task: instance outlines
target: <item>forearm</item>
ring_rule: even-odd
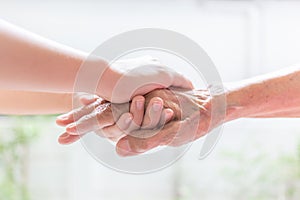
[[[55,114],[67,112],[72,109],[72,93],[52,93],[36,92],[18,91],[0,90],[0,114],[18,115],[51,114]]]
[[[0,20],[0,89],[11,90],[26,90],[60,92],[72,92],[77,73],[81,65],[87,59],[87,54],[57,43],[16,27],[10,24]],[[90,65],[104,71],[107,67],[106,63],[98,59],[96,65]]]
[[[278,72],[257,77],[240,82],[235,83],[228,86],[228,92],[226,93],[227,101],[227,111],[226,122],[237,118],[250,117],[259,117],[263,118],[276,117],[300,117],[300,67],[292,67]]]

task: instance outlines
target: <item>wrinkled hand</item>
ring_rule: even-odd
[[[140,127],[136,127],[128,131],[124,131],[119,128],[115,128],[113,133],[120,136],[117,145],[117,153],[122,156],[127,156],[139,154],[161,145],[178,146],[192,141],[204,135],[222,122],[222,118],[218,119],[211,123],[211,108],[212,98],[207,90],[192,91],[178,90],[158,89],[145,95],[145,102],[148,109],[152,103],[153,99],[157,99],[163,102],[164,111],[172,113],[167,120],[165,117],[158,117],[147,111],[144,121],[147,122]],[[85,111],[86,118],[102,121],[92,111],[89,115]],[[112,103],[104,109],[108,110],[103,113],[111,113]],[[89,130],[97,130],[97,124],[89,128]],[[76,122],[77,126],[82,126],[81,119]],[[167,123],[171,118],[173,118],[171,122]],[[162,129],[157,129],[163,125],[164,125]],[[71,132],[70,131],[67,127],[67,132]],[[106,116],[100,114],[101,117]],[[105,117],[101,119],[105,120]]]
[[[145,96],[146,100],[154,97],[158,97],[164,100],[164,107],[172,109],[174,112],[173,120],[167,124],[160,130],[142,130],[142,129],[133,131],[128,135],[119,140],[117,144],[117,153],[122,156],[130,156],[140,154],[159,146],[167,145],[170,146],[179,146],[195,140],[209,132],[212,128],[216,127],[218,123],[211,124],[211,106],[212,98],[206,90],[195,91],[173,90],[160,89],[149,93]],[[221,120],[217,121],[221,123]]]
[[[158,126],[159,124],[163,124],[171,120],[173,115],[173,111],[169,109],[164,109],[162,99],[155,97],[150,100],[147,104],[146,111],[144,111],[145,98],[142,96],[137,96],[129,103],[117,104],[113,104],[93,95],[84,95],[79,97],[81,102],[84,106],[73,110],[66,114],[57,117],[56,123],[61,126],[66,126],[66,132],[59,137],[58,141],[62,144],[69,144],[78,140],[83,135],[89,132],[93,131],[102,136],[114,141],[118,141],[125,134],[143,127],[144,128],[150,128]]]

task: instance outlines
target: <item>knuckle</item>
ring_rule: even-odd
[[[111,107],[109,104],[103,104],[99,105],[95,110],[96,114],[98,120],[101,120],[106,117],[112,112]]]
[[[79,126],[83,124],[84,123],[90,122],[93,118],[93,115],[85,115],[81,117],[77,124],[77,126]]]

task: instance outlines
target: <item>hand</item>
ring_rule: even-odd
[[[73,110],[66,114],[59,116],[56,121],[58,125],[66,126],[66,132],[59,137],[59,143],[64,144],[69,144],[78,140],[83,135],[90,131],[95,131],[98,135],[109,138],[114,141],[117,141],[126,134],[141,127],[153,127],[170,121],[173,115],[173,111],[169,109],[163,109],[163,103],[162,99],[155,97],[150,100],[146,109],[145,116],[144,115],[144,106],[145,100],[143,96],[135,96],[129,105],[129,103],[119,104],[112,104],[94,95],[84,95],[80,97],[80,101],[85,106]],[[129,107],[131,113],[127,112]]]
[[[99,83],[99,86],[97,90],[97,94],[98,94],[106,100],[115,103],[123,103],[128,102],[135,96],[139,95],[143,95],[155,89],[162,88],[167,88],[171,86],[190,89],[194,88],[191,82],[183,76],[171,69],[166,67],[158,61],[153,58],[149,56],[145,56],[147,57],[142,57],[133,59],[123,60],[117,61],[112,64],[112,67],[107,70],[102,77]]]
[[[159,89],[151,92],[145,96],[146,101],[146,105],[150,105],[153,98],[163,99],[164,109],[174,113],[172,121],[167,124],[160,130],[154,129],[162,125],[162,123],[153,123],[151,127],[143,126],[142,129],[131,131],[127,131],[125,135],[121,129],[116,129],[114,133],[122,136],[127,135],[119,140],[117,144],[117,153],[122,156],[127,156],[139,154],[161,145],[178,146],[192,141],[204,135],[218,125],[223,122],[223,118],[218,118],[212,121],[211,116],[211,104],[214,99],[210,96],[208,91],[204,90],[194,91],[175,90]],[[158,121],[157,117],[148,115],[146,122],[147,121]],[[96,118],[92,114],[88,114],[89,118]],[[76,123],[79,127],[81,123],[80,121]],[[164,122],[166,123],[170,120],[169,118]],[[199,118],[201,117],[200,125],[199,122]],[[95,131],[98,128],[94,127]]]
[[[140,154],[145,152],[158,146],[166,145],[171,146],[179,146],[195,140],[207,133],[222,122],[222,118],[211,120],[211,104],[213,99],[207,90],[192,91],[176,90],[156,90],[151,92],[145,96],[146,100],[154,97],[158,97],[164,100],[164,107],[174,110],[174,115],[173,120],[167,124],[160,130],[144,130],[142,129],[133,131],[128,135],[119,140],[117,144],[117,153],[122,156],[130,156]]]

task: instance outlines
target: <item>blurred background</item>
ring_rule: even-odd
[[[195,142],[185,156],[169,168],[152,174],[142,175],[131,175],[115,172],[97,163],[82,147],[80,142],[69,146],[62,146],[57,143],[57,137],[64,130],[54,124],[55,116],[36,116],[30,117],[0,116],[0,200],[81,200],[85,199],[94,200],[98,199],[113,200],[192,200],[196,199],[215,200],[249,199],[254,200],[300,200],[300,138],[299,119],[242,119],[225,124],[223,134],[214,151],[204,160],[198,160],[201,140]],[[8,1],[0,0],[0,17],[33,32],[56,41],[84,51],[90,52],[104,41],[112,36],[132,29],[149,27],[170,29],[188,36],[204,48],[216,65],[224,82],[234,81],[283,68],[300,61],[300,1],[244,0],[236,1],[218,0],[155,0],[149,1],[133,0],[123,1],[119,0],[101,1],[36,1],[32,0],[22,1]]]

